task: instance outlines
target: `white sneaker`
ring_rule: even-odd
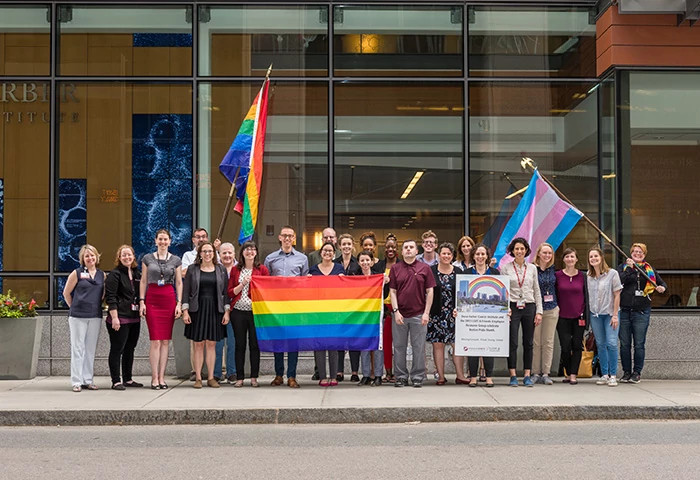
[[[608,384],[609,378],[608,374],[601,376],[596,382],[597,385],[604,385]]]
[[[615,376],[610,376],[608,380],[607,385],[611,387],[614,387],[618,385],[618,383]]]

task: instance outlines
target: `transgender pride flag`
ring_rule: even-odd
[[[530,244],[532,252],[528,260],[533,262],[538,245],[546,241],[556,250],[583,215],[578,209],[561,199],[557,194],[542,178],[536,168],[525,194],[502,233],[494,254],[500,266],[510,261],[506,256],[506,248],[513,239],[519,237],[525,238]]]

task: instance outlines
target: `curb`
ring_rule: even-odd
[[[0,426],[104,426],[198,424],[333,424],[467,422],[532,421],[625,420],[700,420],[700,406],[603,406],[524,406],[484,407],[350,408],[320,408],[237,409],[127,410],[55,410],[47,411],[25,410],[10,410],[0,411]]]

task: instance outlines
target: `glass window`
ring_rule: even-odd
[[[268,117],[261,198],[255,238],[262,257],[279,247],[278,236],[281,226],[290,225],[297,231],[297,250],[313,250],[313,234],[328,224],[328,92],[326,83],[300,82],[272,82],[269,91]],[[260,88],[261,83],[214,83],[201,85],[198,93],[199,115],[198,134],[199,138],[198,207],[199,224],[210,229],[212,238],[218,229],[230,189],[230,183],[219,171],[219,165],[232,144],[244,118]],[[237,244],[240,228],[240,215],[231,212],[221,239]]]
[[[698,296],[700,289],[700,275],[696,274],[669,274],[659,273],[668,286],[667,290],[663,295],[656,293],[652,295],[652,308],[677,308],[698,307]],[[650,262],[654,259],[650,257]]]
[[[5,293],[9,291],[20,301],[27,302],[33,299],[37,302],[37,308],[44,309],[49,307],[49,281],[48,277],[0,277],[0,292]]]
[[[373,76],[461,76],[463,69],[462,45],[463,41],[463,8],[456,6],[340,6],[334,8],[334,67],[336,75]]]
[[[544,176],[548,178],[582,211],[597,223],[599,204],[599,192],[597,145],[597,95],[591,83],[482,83],[471,83],[469,92],[470,110],[469,128],[470,136],[470,231],[475,241],[483,241],[493,249],[497,243],[501,233],[521,197],[517,192],[529,183],[532,173],[521,168],[520,162],[523,156],[531,158]],[[562,246],[576,248],[583,260],[589,246],[598,242],[597,232],[583,221],[579,221]]]
[[[334,223],[339,233],[347,232],[357,236],[370,229],[381,241],[387,233],[394,233],[399,239],[418,238],[425,231],[431,229],[442,239],[457,242],[463,231],[464,193],[463,146],[463,84],[434,83],[427,87],[423,84],[409,83],[342,83],[335,86],[335,218]]]
[[[61,87],[71,92],[71,101],[59,103],[59,113],[63,119],[59,131],[59,157],[57,189],[57,233],[56,272],[68,272],[78,267],[78,249],[89,239],[102,255],[101,268],[108,270],[112,268],[117,248],[122,244],[132,244],[138,256],[154,250],[154,233],[161,228],[168,228],[172,235],[171,251],[179,255],[190,249],[192,217],[192,101],[190,84],[139,84],[110,82],[106,83],[62,83]]]
[[[192,74],[192,13],[190,7],[156,7],[146,8],[79,6],[62,5],[58,7],[60,57],[59,62],[60,75],[115,76],[186,76]]]
[[[623,97],[620,104],[621,126],[620,136],[621,174],[619,180],[622,220],[621,242],[625,250],[634,242],[644,242],[648,248],[647,259],[655,268],[677,270],[700,269],[700,260],[693,253],[700,241],[700,209],[697,198],[688,192],[696,192],[700,181],[700,118],[697,107],[700,103],[700,73],[656,72],[626,72],[621,75]],[[683,298],[688,291],[676,292]]]
[[[596,77],[595,64],[596,55],[595,42],[596,29],[594,10],[581,7],[518,7],[480,6],[469,8],[469,75],[475,76]]]
[[[0,75],[50,75],[50,8],[44,4],[34,6],[0,6]],[[9,94],[7,90],[1,92],[0,102],[4,102]],[[11,92],[16,96],[18,92]]]
[[[199,7],[199,75],[225,76],[264,76],[270,64],[274,67],[274,76],[326,76],[328,66],[328,6],[229,6],[223,7]]]
[[[0,237],[0,271],[46,271],[49,267],[49,216],[50,104],[50,90],[48,82],[25,81],[0,82],[0,92],[6,94],[4,101],[0,102]]]

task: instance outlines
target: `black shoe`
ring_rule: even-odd
[[[312,375],[311,380],[316,381],[320,380],[319,374],[320,373],[316,372]]]
[[[160,384],[159,387],[160,385],[160,389],[168,389],[168,385],[164,383],[165,384]]]
[[[401,387],[408,386],[408,380],[404,378],[397,378],[394,384],[395,387]]]
[[[123,383],[125,384],[123,385],[128,388],[142,388],[144,384],[136,382],[132,380],[132,381]]]
[[[628,372],[624,372],[623,376],[620,378],[619,382],[622,383],[629,383],[632,376],[633,375]]]
[[[122,383],[118,383],[112,385],[111,389],[116,390],[122,391],[126,390],[126,388]]]
[[[358,386],[364,386],[368,385],[373,382],[372,381],[370,377],[364,377],[358,382]]]
[[[158,384],[151,384],[151,389],[154,390],[160,390],[160,385]]]
[[[337,374],[336,379],[339,383],[340,382],[344,381],[344,374]]]
[[[630,384],[631,383],[637,384],[641,382],[641,375],[638,373],[634,373],[629,380]]]
[[[382,378],[381,376],[377,376],[372,383],[372,386],[381,386],[383,382],[382,383]]]
[[[352,382],[359,382],[360,380],[359,376],[356,374],[352,374],[351,379]]]

